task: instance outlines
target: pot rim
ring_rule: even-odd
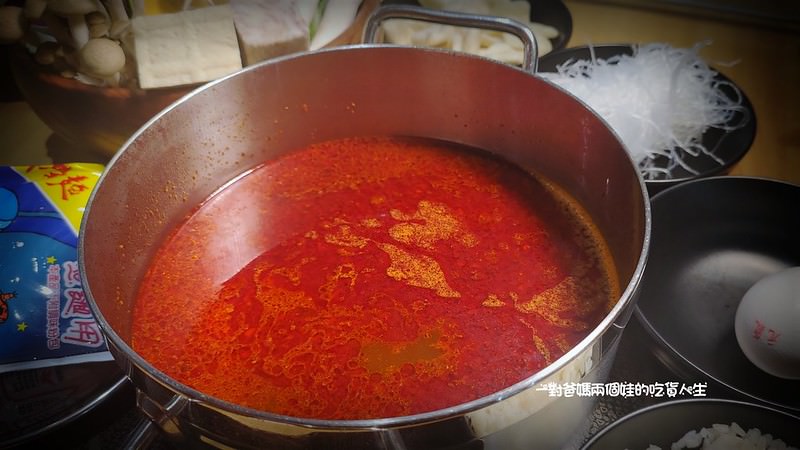
[[[174,379],[145,360],[113,330],[94,300],[85,270],[85,223],[90,216],[96,193],[113,166],[140,135],[172,110],[184,103],[192,97],[229,79],[266,66],[297,58],[312,58],[319,54],[390,49],[395,51],[430,52],[455,57],[482,60],[484,64],[495,64],[503,66],[509,70],[517,70],[531,77],[537,76],[518,67],[504,64],[488,58],[446,49],[413,47],[390,44],[356,44],[282,56],[253,65],[198,87],[185,95],[150,119],[127,140],[109,162],[91,194],[84,213],[79,233],[78,260],[85,293],[98,323],[108,340],[138,368],[171,390],[196,402],[202,402],[214,409],[250,418],[263,420],[310,429],[332,429],[354,431],[368,429],[385,429],[446,420],[455,416],[465,415],[492,405],[534,387],[563,368],[589,348],[611,327],[624,328],[635,298],[645,267],[650,246],[651,224],[650,204],[645,183],[627,151],[626,156],[639,183],[639,191],[644,215],[642,247],[630,279],[613,307],[591,332],[558,359],[541,370],[520,381],[488,395],[449,407],[416,414],[384,418],[335,420],[289,416],[246,407],[205,394]],[[605,120],[593,112],[596,117],[604,124],[620,143],[620,147],[625,148],[618,136]],[[586,106],[564,90],[558,89],[575,100]],[[622,324],[615,323],[622,316]]]

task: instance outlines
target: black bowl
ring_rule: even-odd
[[[640,284],[640,296],[633,314],[649,337],[648,345],[656,356],[675,376],[690,381],[706,380],[710,391],[764,403],[800,415],[800,380],[782,379],[763,371],[749,361],[739,347],[735,334],[734,321],[739,302],[750,287],[763,277],[800,264],[800,186],[768,179],[730,176],[722,176],[691,181],[667,189],[653,197],[651,202],[652,224],[651,242],[647,266]]]
[[[743,91],[737,85],[738,93],[742,99],[741,104],[748,113],[735,113],[728,124],[734,125],[746,120],[744,126],[728,131],[717,128],[710,128],[702,135],[701,143],[723,162],[721,163],[710,156],[702,153],[697,156],[682,154],[683,161],[697,172],[696,174],[682,167],[672,169],[671,175],[645,180],[650,195],[652,196],[668,187],[687,181],[695,179],[728,174],[735,164],[743,158],[750,148],[755,137],[756,129],[756,118],[753,106]],[[575,47],[557,50],[541,57],[538,63],[538,72],[555,73],[558,66],[572,60],[590,60],[593,53],[595,58],[604,60],[618,55],[632,55],[634,51],[632,44],[605,44],[599,45]],[[717,71],[716,79],[724,83],[720,88],[729,96],[736,98],[736,92],[730,86],[736,84]],[[668,167],[668,160],[663,156],[654,161],[656,167],[663,168]]]
[[[570,12],[564,3],[560,0],[529,0],[531,4],[531,16],[529,20],[551,26],[559,31],[559,36],[551,40],[552,46],[554,52],[565,48],[571,37],[572,33],[572,17]]]
[[[601,431],[586,443],[582,450],[618,450],[627,448],[633,450],[644,450],[650,445],[656,445],[664,449],[669,449],[672,443],[678,441],[689,431],[710,428],[714,424],[730,425],[734,421],[745,431],[757,427],[762,435],[771,434],[774,439],[781,439],[785,444],[796,447],[800,445],[800,418],[774,409],[746,402],[718,399],[689,399],[670,401],[644,408],[626,415]]]

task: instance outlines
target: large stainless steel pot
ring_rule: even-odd
[[[254,448],[425,448],[544,448],[577,447],[585,439],[595,396],[552,397],[542,388],[549,383],[596,383],[606,381],[621,332],[628,321],[647,254],[650,226],[649,205],[642,179],[619,140],[602,120],[574,98],[524,70],[453,52],[387,46],[361,45],[283,58],[247,69],[191,93],[140,129],[114,158],[95,189],[84,216],[78,253],[86,292],[114,356],[137,387],[139,408],[170,437],[179,443]],[[177,382],[139,356],[130,346],[131,313],[138,284],[160,240],[188,211],[231,178],[265,161],[317,141],[359,135],[410,135],[443,139],[489,150],[526,169],[547,175],[586,207],[608,242],[624,293],[602,322],[576,347],[547,368],[506,389],[471,402],[428,413],[387,419],[336,421],[293,418],[245,408],[206,395]]]

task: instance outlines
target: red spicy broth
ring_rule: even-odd
[[[202,204],[173,231],[157,252],[142,283],[134,309],[132,346],[141,356],[173,378],[204,393],[251,408],[298,417],[326,419],[363,419],[402,416],[445,408],[488,395],[532,375],[568,351],[603,318],[620,293],[605,244],[581,208],[549,184],[489,154],[448,143],[413,138],[369,137],[324,142],[278,158],[237,179]]]

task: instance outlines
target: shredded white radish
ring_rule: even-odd
[[[354,20],[362,0],[328,0],[324,13],[309,46],[310,50],[316,50],[323,47],[331,42],[351,25]]]
[[[725,162],[715,156],[712,149],[705,148],[701,141],[703,133],[711,127],[730,130],[743,126],[749,119],[739,90],[732,84],[716,78],[717,74],[699,55],[699,50],[708,43],[700,43],[689,49],[675,48],[661,42],[634,47],[634,55],[619,55],[608,59],[572,60],[560,65],[557,73],[538,73],[543,77],[562,87],[580,99],[607,121],[625,145],[646,179],[670,177],[672,170],[679,166],[690,173],[697,174],[682,158],[687,154],[696,156],[704,152],[721,165]],[[655,158],[665,156],[669,162],[666,167],[654,164]],[[721,88],[726,85],[735,94],[731,98]],[[743,119],[732,124],[736,112],[741,112]]]

